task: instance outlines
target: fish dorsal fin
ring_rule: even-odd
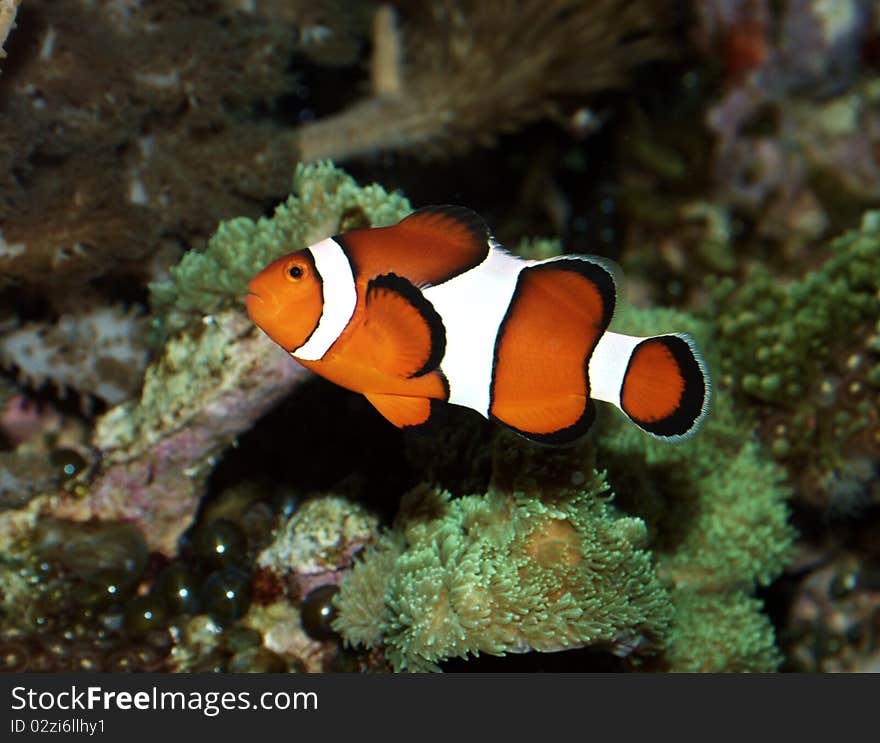
[[[365,301],[364,339],[368,346],[366,350],[377,369],[391,376],[402,378],[412,378],[426,374],[437,368],[445,351],[445,332],[441,318],[432,305],[411,282],[393,273],[388,273],[377,277],[369,282]]]
[[[360,276],[368,280],[382,274],[392,272],[407,279],[417,287],[440,284],[481,264],[489,254],[491,234],[483,219],[473,211],[459,206],[445,205],[425,207],[416,211],[394,226],[354,231],[339,235],[335,239],[349,255],[353,266]]]
[[[431,400],[427,398],[377,393],[368,393],[364,395],[369,401],[386,419],[399,428],[419,426],[427,422],[431,415],[432,409]]]
[[[439,231],[443,233],[450,239],[459,241],[463,243],[471,242],[480,247],[480,251],[484,250],[483,246],[487,245],[492,236],[488,226],[481,216],[472,210],[462,206],[454,205],[432,205],[418,209],[398,223],[398,227],[415,232]]]

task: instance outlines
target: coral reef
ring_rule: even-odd
[[[92,396],[110,405],[118,404],[139,390],[147,360],[145,338],[146,320],[134,311],[116,307],[100,307],[75,314],[62,315],[55,324],[29,323],[0,337],[0,365],[16,370],[20,380],[35,389],[48,381],[55,386],[62,397],[72,389],[85,399]]]
[[[422,488],[410,494],[401,507],[418,515],[406,521],[400,536],[387,536],[342,584],[336,626],[349,641],[369,646],[382,642],[395,670],[438,670],[437,661],[469,654],[560,650],[592,644],[623,645],[642,635],[652,638],[662,635],[670,616],[669,598],[654,575],[648,553],[642,549],[646,536],[644,524],[638,519],[614,516],[601,496],[607,488],[598,477],[583,490],[560,493],[551,499],[490,489],[486,496],[467,496],[450,502],[448,494]]]
[[[270,0],[0,0],[0,208],[0,660],[6,670],[361,671],[486,668],[481,664],[561,658],[573,667],[688,671],[867,670],[877,669],[880,317],[880,153],[880,11],[871,0],[712,0],[689,4],[695,23],[685,31],[666,0],[554,2]],[[627,281],[614,329],[642,334],[679,326],[699,338],[716,384],[712,412],[698,435],[673,447],[656,443],[603,409],[589,439],[566,451],[533,447],[457,410],[443,428],[422,433],[393,431],[364,403],[314,380],[251,327],[240,310],[245,284],[268,260],[338,231],[395,222],[411,209],[396,187],[420,203],[459,200],[486,214],[506,243],[533,259],[569,252],[603,252],[623,265]],[[374,153],[471,154],[425,165],[419,158],[362,158],[358,184],[329,163],[296,167],[297,160]],[[629,304],[686,308],[689,314],[624,309]],[[558,240],[522,240],[544,232]]]
[[[69,518],[129,519],[141,526],[150,546],[169,555],[176,554],[178,537],[188,527],[203,492],[206,480],[220,456],[240,434],[308,374],[279,349],[263,342],[243,314],[232,309],[215,316],[206,316],[202,322],[169,340],[157,361],[148,368],[140,400],[115,407],[98,421],[92,445],[101,453],[100,467],[87,486],[87,495],[64,499],[54,506],[55,514]]]
[[[826,557],[820,553],[806,554],[801,565],[809,568],[800,577],[790,606],[785,629],[780,638],[781,646],[787,652],[787,669],[803,672],[849,672],[876,673],[880,668],[880,585],[877,555],[872,543],[876,538],[876,529],[868,528],[849,547]],[[863,539],[868,550],[860,549]]]
[[[775,456],[800,475],[802,496],[818,506],[845,512],[853,509],[860,497],[865,505],[878,497],[867,492],[880,460],[880,422],[875,401],[880,384],[880,272],[880,212],[866,212],[859,228],[830,241],[824,261],[802,277],[783,283],[768,269],[756,268],[748,282],[739,287],[731,280],[718,281],[713,292],[718,308],[718,345],[721,353],[724,382],[742,399],[750,400],[764,440]]]
[[[342,568],[347,566],[357,552],[373,541],[378,525],[376,517],[345,498],[325,494],[301,505],[288,521],[279,527],[273,541],[258,556],[256,565],[274,574],[284,585],[289,596],[305,596],[315,587],[339,582]]]
[[[372,95],[335,115],[301,126],[295,139],[301,159],[311,161],[329,157],[337,161],[390,148],[426,156],[465,151],[476,144],[491,144],[496,136],[543,117],[561,114],[565,102],[624,85],[633,66],[670,55],[661,30],[668,17],[664,2],[603,0],[587,3],[565,0],[485,3],[474,0],[444,0],[440,2],[401,3],[399,13],[384,5],[377,13],[374,25],[371,77]]]
[[[845,218],[852,219],[855,205],[880,198],[880,165],[876,156],[880,122],[876,113],[877,83],[863,68],[862,48],[876,5],[867,0],[847,0],[837,3],[796,0],[777,7],[767,2],[707,3],[703,5],[703,44],[726,38],[724,61],[734,74],[731,86],[708,113],[707,123],[718,140],[714,166],[719,198],[756,217],[758,235],[790,244],[822,236],[832,220],[841,220],[840,208],[846,209]]]
[[[188,253],[170,281],[153,287],[157,314],[153,319],[168,340],[146,374],[140,399],[134,402],[128,395],[104,393],[109,402],[125,401],[98,420],[90,449],[83,454],[90,464],[73,495],[63,496],[50,508],[55,515],[75,519],[131,519],[143,529],[150,547],[171,555],[176,554],[178,537],[188,526],[204,492],[205,482],[222,453],[267,410],[309,374],[274,345],[264,342],[241,311],[244,285],[256,266],[294,248],[345,228],[346,224],[368,225],[395,222],[410,210],[407,201],[376,186],[358,187],[350,177],[327,163],[298,169],[295,181],[298,192],[276,210],[275,217],[254,223],[244,217],[221,226],[206,253]],[[41,366],[41,372],[59,384],[77,379],[78,391],[99,393],[106,388],[86,384],[90,359],[98,371],[118,368],[101,359],[101,335],[93,333],[88,353],[71,365],[68,379],[63,364]],[[18,477],[11,484],[23,494],[45,493],[46,477],[33,479],[33,487],[21,488]],[[22,353],[9,354],[22,369],[33,375],[41,356],[31,355],[31,368]],[[25,335],[11,335],[4,348],[25,347]],[[35,350],[49,358],[53,330]],[[139,387],[137,365],[132,363],[125,374]],[[113,353],[121,353],[126,345],[115,341]],[[77,338],[63,338],[78,351]],[[111,316],[97,312],[92,320]]]
[[[454,499],[433,487],[420,486],[404,500],[393,531],[382,537],[341,584],[335,626],[350,644],[382,647],[395,669],[436,670],[443,659],[470,654],[559,649],[600,643],[634,663],[655,654],[650,663],[674,670],[773,670],[779,663],[772,626],[751,591],[771,583],[790,556],[794,533],[788,524],[782,473],[748,437],[749,426],[737,420],[730,397],[722,393],[700,434],[674,448],[648,438],[616,417],[606,416],[594,440],[574,450],[555,452],[503,436],[497,437],[488,493]],[[629,310],[616,321],[621,332],[644,334],[669,323],[699,336],[707,332],[706,326],[683,314]],[[597,465],[608,469],[605,477],[594,469]]]
[[[594,444],[555,454],[497,436],[486,494],[451,499],[435,486],[421,486],[403,502],[396,526],[342,583],[335,625],[349,642],[381,647],[395,669],[429,669],[452,657],[590,646],[607,648],[631,664],[646,663],[678,670],[768,670],[778,663],[771,629],[751,591],[775,578],[788,554],[792,534],[786,524],[779,470],[764,460],[731,409],[729,397],[719,396],[714,413],[698,437],[677,447],[664,447],[606,415]],[[99,419],[92,444],[101,457],[87,469],[74,494],[53,499],[55,518],[126,520],[138,526],[150,549],[171,557],[191,521],[217,461],[233,440],[300,381],[305,372],[271,344],[262,343],[233,303],[250,265],[341,228],[349,219],[358,224],[386,223],[409,211],[406,200],[375,187],[361,188],[330,164],[299,169],[296,194],[270,220],[238,221],[223,229],[205,253],[191,253],[169,283],[154,289],[170,335],[158,360],[147,370],[140,402],[124,402]],[[247,658],[266,667],[295,662],[316,670],[337,662],[332,639],[301,614],[317,592],[340,582],[356,551],[375,539],[376,521],[346,501],[322,496],[288,519],[263,546],[254,571],[235,564],[216,568],[209,579],[199,579],[203,611],[173,662],[175,668],[239,667],[238,654],[211,626],[235,623],[257,629],[265,644],[247,644]],[[685,315],[630,311],[617,319],[618,330],[645,334],[662,324],[705,336],[708,329]],[[165,615],[153,608],[152,590],[123,617],[127,633],[148,634]],[[244,554],[218,525],[210,539],[195,536],[192,548],[207,561],[221,543],[225,554]],[[724,633],[709,634],[704,628],[722,616],[739,617]],[[188,583],[186,575],[156,580],[157,592]],[[557,244],[532,240],[522,249],[552,255]],[[229,504],[211,509],[215,523],[237,511]],[[193,321],[200,301],[219,311]],[[368,653],[358,663],[376,664]],[[611,503],[607,483],[617,495]]]

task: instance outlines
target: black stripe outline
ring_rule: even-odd
[[[431,302],[425,298],[421,291],[408,280],[393,273],[386,273],[368,281],[365,303],[368,309],[372,292],[381,289],[386,289],[397,293],[409,302],[424,319],[429,328],[431,339],[431,348],[428,358],[420,369],[414,373],[409,375],[409,379],[426,375],[439,367],[446,350],[446,332],[441,318]],[[448,384],[445,385],[448,398]]]
[[[356,263],[353,257],[351,249],[346,240],[346,233],[342,233],[331,236],[331,239],[339,246],[349,263],[356,285],[357,283],[357,278],[361,272],[360,268]]]
[[[293,354],[299,349],[306,345],[318,328],[324,313],[325,301],[323,283],[323,278],[317,269],[314,255],[310,248],[305,248],[297,252],[302,255],[309,263],[313,275],[318,284],[321,302],[321,314],[315,326],[306,338],[300,345],[293,349],[288,350],[288,353]]]
[[[477,254],[474,260],[461,266],[448,274],[430,282],[429,286],[438,286],[481,265],[488,257],[492,246],[493,236],[487,224],[479,214],[464,206],[449,204],[431,205],[416,210],[402,221],[416,216],[435,215],[449,218],[464,227],[470,234],[474,243],[482,248],[482,252]]]
[[[594,400],[587,398],[584,411],[578,420],[572,425],[547,434],[540,434],[524,431],[506,423],[490,413],[489,418],[500,423],[517,434],[531,441],[541,444],[552,446],[564,446],[572,444],[586,434],[592,426],[596,417],[596,408]]]
[[[671,334],[646,338],[634,347],[621,383],[621,408],[634,423],[651,435],[666,439],[675,439],[686,438],[696,430],[707,412],[710,393],[709,379],[703,364],[690,337],[683,334]],[[630,414],[622,404],[622,391],[634,357],[641,346],[648,341],[660,341],[665,345],[672,355],[684,380],[684,388],[679,405],[671,415],[654,422],[644,422]]]
[[[441,412],[441,404],[445,401],[429,398],[429,414],[425,421],[421,423],[412,425],[407,424],[401,427],[402,430],[419,434],[427,433],[429,429],[428,427],[434,424],[440,416]]]
[[[480,265],[488,258],[493,241],[493,237],[488,226],[481,216],[466,207],[455,205],[435,205],[424,207],[416,210],[396,224],[391,226],[396,226],[412,217],[430,215],[435,215],[449,218],[459,223],[471,234],[472,238],[477,245],[484,246],[484,250],[478,255],[476,259],[431,282],[425,286],[438,286]],[[359,275],[360,269],[353,257],[353,252],[347,242],[345,233],[341,233],[331,237],[342,249],[349,261],[354,275]]]
[[[595,405],[590,397],[589,362],[598,343],[612,319],[616,302],[616,286],[613,275],[602,263],[585,256],[566,256],[523,268],[520,273],[506,313],[499,326],[494,348],[489,400],[489,419],[496,420],[525,438],[539,443],[558,446],[571,443],[587,433],[595,420],[596,414]],[[572,425],[548,434],[537,434],[523,431],[499,419],[491,413],[494,397],[495,379],[500,344],[505,332],[508,320],[521,293],[523,275],[528,271],[554,270],[556,269],[569,270],[584,276],[597,287],[603,302],[603,313],[595,340],[587,352],[582,366],[586,401],[584,411],[578,420]]]

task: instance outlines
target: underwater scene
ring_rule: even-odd
[[[0,0],[0,671],[318,672],[880,672],[880,0]]]

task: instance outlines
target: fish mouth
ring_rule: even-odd
[[[249,289],[245,299],[246,311],[252,322],[268,333],[274,326],[281,311],[281,307],[271,292],[268,295],[259,293]]]
[[[268,304],[264,298],[256,292],[249,290],[245,298],[246,310],[252,321],[260,325],[258,318],[267,316]]]

